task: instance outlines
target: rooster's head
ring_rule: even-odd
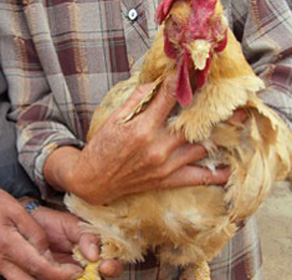
[[[228,26],[227,21],[223,14],[223,10],[219,0],[163,0],[156,13],[156,19],[159,24],[165,23],[164,35],[165,39],[164,48],[166,55],[171,58],[176,60],[178,72],[177,99],[181,105],[189,105],[192,99],[193,93],[193,88],[200,89],[203,87],[207,80],[213,55],[224,50],[227,43],[227,32]],[[192,77],[192,83],[190,80],[190,74]]]

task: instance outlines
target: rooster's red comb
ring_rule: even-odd
[[[204,21],[208,21],[213,15],[214,14],[217,2],[217,0],[192,0],[192,7],[193,15],[197,18]]]
[[[217,1],[218,0],[191,0],[192,4],[192,9],[195,17],[200,19],[204,21],[208,20],[214,13]],[[158,24],[161,24],[165,19],[169,13],[171,8],[173,4],[176,0],[163,0],[160,5],[159,5],[155,14],[155,19]]]
[[[206,34],[204,33],[208,33],[208,29],[210,29],[208,23],[212,16],[214,15],[217,2],[217,0],[192,0],[192,16],[190,21],[190,25],[192,33],[198,38],[205,38]]]

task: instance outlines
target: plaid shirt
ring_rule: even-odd
[[[8,118],[18,122],[18,147],[21,162],[30,176],[40,188],[44,197],[50,198],[52,191],[45,183],[42,170],[44,162],[49,154],[60,145],[68,145],[83,146],[93,111],[110,88],[119,81],[128,78],[133,67],[140,64],[143,56],[150,46],[157,28],[153,19],[159,0],[26,0],[0,0],[0,63],[6,82],[2,90],[8,90],[12,107]],[[291,58],[292,48],[292,0],[222,0],[229,23],[235,34],[242,43],[243,51],[255,70],[266,82],[267,89],[259,94],[262,99],[282,116],[292,128],[292,100],[291,96],[292,62]],[[250,220],[212,263],[212,280],[234,280],[261,279],[259,248],[254,222]],[[158,269],[155,261],[150,261],[126,270],[123,279],[156,279]],[[134,21],[129,18],[129,11],[134,8],[138,14]]]

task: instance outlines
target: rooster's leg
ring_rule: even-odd
[[[74,256],[73,256],[75,260],[85,267],[82,277],[77,279],[78,280],[100,280],[102,279],[99,273],[99,267],[102,261],[102,259],[101,258],[98,262],[92,263],[85,259],[80,251],[78,246],[77,245],[74,249]]]
[[[102,279],[99,273],[98,268],[101,262],[100,260],[99,262],[95,263],[88,264],[85,268],[84,272],[82,277],[77,279],[78,280],[102,280]]]
[[[211,280],[210,275],[210,269],[208,264],[206,261],[202,261],[202,262],[195,264],[191,264],[186,267],[185,268],[179,280]]]

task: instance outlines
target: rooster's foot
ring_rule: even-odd
[[[191,264],[186,267],[185,268],[181,275],[179,280],[211,280],[210,275],[210,270],[209,266],[207,262],[204,261],[196,264]]]
[[[102,260],[97,261],[99,262],[93,262],[95,263],[90,262],[86,259],[85,259],[80,250],[78,246],[76,246],[73,251],[73,258],[77,261],[83,266],[85,267],[82,277],[77,279],[78,280],[100,280],[102,279],[99,273],[99,267],[102,261]]]
[[[77,279],[78,280],[102,280],[101,276],[100,276],[98,268],[99,268],[101,262],[96,262],[98,263],[91,263],[86,266],[82,277]]]

